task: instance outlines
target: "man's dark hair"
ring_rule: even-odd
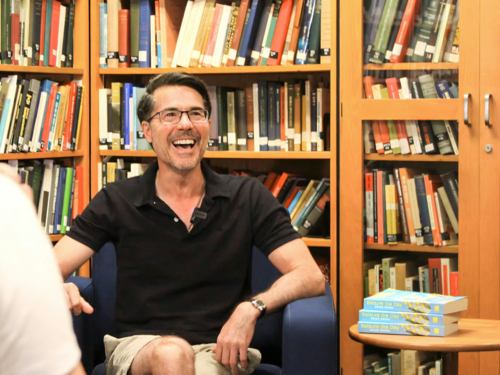
[[[147,85],[145,94],[140,101],[137,108],[137,115],[141,123],[149,120],[155,107],[155,99],[153,93],[159,88],[165,86],[183,86],[191,88],[197,91],[202,96],[205,108],[209,113],[209,118],[211,114],[211,105],[207,89],[205,84],[202,80],[195,76],[184,72],[171,72],[158,75],[151,79]]]

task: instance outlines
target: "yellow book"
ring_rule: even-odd
[[[56,134],[54,142],[54,148],[52,148],[56,151],[62,151],[62,139],[66,121],[69,96],[70,86],[61,86],[62,91],[61,96],[61,102],[58,117],[56,128]]]
[[[306,189],[300,198],[291,214],[291,222],[294,223],[297,218],[297,217],[302,211],[302,210],[305,206],[311,197],[315,192],[317,186],[319,185],[320,181],[318,180],[311,180]]]
[[[112,112],[111,118],[112,122],[112,150],[121,150],[120,139],[120,134],[121,128],[120,123],[121,119],[120,112],[120,88],[124,85],[119,82],[112,82],[111,86],[112,96],[112,100],[111,104]]]
[[[107,179],[106,184],[108,184],[114,182],[115,182],[115,171],[117,168],[117,162],[107,162],[106,169],[107,167]]]
[[[204,38],[203,44],[201,50],[200,57],[197,64],[197,67],[202,67],[202,63],[204,58],[204,54],[207,46],[210,32],[212,25],[214,15],[215,11],[215,7],[214,7],[210,9],[210,11],[209,20]]]
[[[209,28],[208,22],[210,22],[210,16],[215,5],[215,0],[207,0],[204,7],[200,25],[197,33],[194,46],[191,55],[189,63],[189,67],[196,67],[198,63],[205,38],[206,33]]]

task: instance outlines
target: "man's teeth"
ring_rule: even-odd
[[[194,145],[194,140],[179,140],[174,142],[174,145],[180,145],[185,144],[190,145]]]

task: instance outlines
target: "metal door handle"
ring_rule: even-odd
[[[490,94],[486,94],[485,97],[485,125],[489,126],[493,126],[492,125],[490,122],[490,100],[492,100],[492,95]]]
[[[464,124],[468,126],[471,126],[471,124],[469,120],[469,101],[471,97],[471,95],[469,94],[465,94],[464,97]]]

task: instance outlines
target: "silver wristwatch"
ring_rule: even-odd
[[[259,310],[260,311],[260,315],[258,319],[262,318],[265,315],[267,308],[266,304],[261,300],[259,299],[252,299],[248,302],[251,302],[253,306]]]

